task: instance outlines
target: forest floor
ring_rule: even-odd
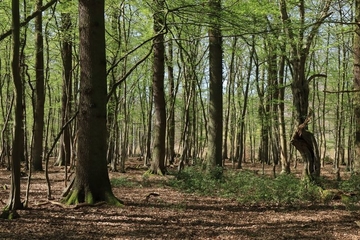
[[[44,173],[33,173],[31,183],[29,202],[29,209],[19,211],[20,218],[13,220],[0,220],[0,239],[105,239],[278,239],[347,239],[360,239],[360,212],[358,207],[350,210],[337,201],[325,205],[309,204],[302,206],[278,206],[268,205],[248,206],[242,205],[233,199],[199,196],[195,194],[178,192],[164,183],[173,176],[158,176],[142,177],[145,170],[137,167],[142,162],[138,162],[132,167],[128,167],[127,173],[110,173],[110,178],[125,178],[135,184],[125,187],[113,187],[114,194],[126,204],[123,208],[117,208],[106,205],[93,206],[84,206],[76,209],[62,206],[47,201],[47,191]],[[56,201],[60,201],[62,192],[64,188],[64,167],[51,167],[49,173],[51,181],[52,193]],[[4,169],[0,169],[0,208],[4,207],[9,195],[10,173]],[[260,170],[262,165],[244,164],[244,169]],[[22,178],[22,196],[25,196],[27,178]],[[322,172],[331,173],[331,165]],[[271,173],[271,166],[266,166],[267,174]],[[159,196],[146,197],[151,193],[158,193]],[[301,166],[298,167],[295,171],[300,172]]]

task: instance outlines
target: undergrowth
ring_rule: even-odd
[[[322,202],[321,188],[318,186],[309,182],[305,182],[290,174],[288,175],[281,175],[274,179],[266,176],[258,175],[250,171],[243,170],[241,171],[234,171],[230,170],[224,173],[221,179],[213,179],[196,167],[190,167],[192,168],[187,168],[178,175],[176,179],[169,180],[168,184],[172,187],[190,193],[196,193],[202,195],[209,195],[229,198],[233,198],[241,203],[248,204],[268,203],[279,204],[292,204],[308,202]]]
[[[135,185],[135,183],[128,179],[124,177],[119,177],[121,178],[112,178],[111,181],[111,185],[114,187],[134,187]]]
[[[349,179],[341,181],[336,181],[323,178],[318,179],[317,184],[307,181],[302,180],[291,174],[278,175],[277,178],[256,174],[255,172],[246,170],[232,170],[222,171],[214,177],[214,174],[210,174],[200,167],[187,167],[179,174],[173,173],[176,177],[169,178],[165,181],[161,181],[161,186],[167,185],[175,189],[190,193],[194,193],[205,196],[215,196],[236,199],[239,203],[246,204],[267,204],[290,205],[297,205],[309,203],[317,203],[328,204],[334,200],[339,200],[349,209],[356,205],[360,200],[360,175],[352,175]],[[141,182],[139,183],[123,177],[111,179],[111,183],[113,187],[129,187],[148,186],[152,185],[148,174],[144,174]]]

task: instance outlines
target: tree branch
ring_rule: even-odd
[[[328,76],[325,74],[315,74],[311,76],[308,78],[308,83],[310,83],[314,78],[318,77],[322,77],[326,78]]]
[[[25,19],[24,21],[20,23],[20,27],[24,27],[26,25],[33,19],[44,11],[46,10],[58,1],[59,0],[51,0],[51,1],[47,3],[47,4],[43,6],[38,10],[34,12]],[[4,40],[5,38],[10,36],[12,33],[13,29],[11,29],[0,35],[0,41]]]
[[[125,81],[128,76],[143,62],[149,57],[152,52],[152,47],[147,55],[146,55],[136,63],[135,64],[126,74],[115,83],[112,85],[107,96],[107,102],[108,102],[111,96],[119,85],[124,81]]]

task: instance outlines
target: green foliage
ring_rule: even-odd
[[[352,210],[355,206],[355,204],[359,202],[360,198],[359,194],[360,192],[360,176],[358,175],[353,175],[347,180],[341,181],[339,184],[339,189],[345,192],[341,195],[341,202],[345,205],[347,209]]]
[[[131,181],[128,178],[122,177],[118,178],[113,178],[109,181],[111,181],[111,185],[114,187],[134,187],[135,183]]]
[[[189,193],[197,193],[203,195],[215,195],[215,191],[216,192],[221,181],[220,179],[212,178],[211,175],[207,174],[199,168],[195,167],[189,167],[191,168],[186,168],[178,174],[176,179],[170,179],[168,183],[171,186]]]
[[[345,192],[359,192],[360,190],[360,176],[358,175],[353,175],[347,180],[341,181],[339,184],[339,188]]]
[[[175,188],[191,193],[196,193],[202,195],[211,195],[237,199],[240,203],[249,204],[267,203],[278,204],[295,204],[305,202],[321,202],[321,193],[319,187],[311,183],[304,182],[292,175],[280,175],[278,178],[274,179],[258,175],[249,171],[231,171],[224,173],[224,176],[220,179],[215,179],[196,168],[187,168],[179,174],[177,179],[172,179],[169,181],[169,185]]]

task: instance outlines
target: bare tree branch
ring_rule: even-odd
[[[24,27],[26,25],[33,19],[44,11],[46,10],[58,1],[59,0],[51,0],[51,1],[47,3],[47,4],[43,6],[38,10],[34,12],[30,15],[22,22],[20,23],[20,27]],[[13,30],[11,29],[0,35],[0,41],[4,40],[5,38],[10,36],[11,35]]]

